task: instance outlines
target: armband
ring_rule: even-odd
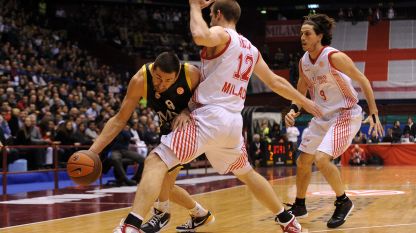
[[[295,104],[291,104],[290,106],[290,110],[292,110],[292,108],[295,112],[296,113],[300,112],[299,111],[299,109],[297,105]]]

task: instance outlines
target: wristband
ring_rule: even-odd
[[[292,108],[295,112],[296,113],[300,112],[299,111],[299,109],[297,105],[295,104],[291,104],[290,106],[290,110],[292,110]]]
[[[371,115],[374,123],[376,123],[376,118],[375,114],[373,114]]]

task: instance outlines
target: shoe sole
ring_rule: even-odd
[[[159,233],[165,228],[169,226],[170,222],[170,221],[158,231],[156,232],[152,232],[155,233]],[[145,231],[141,230],[140,229],[141,233],[147,233]]]
[[[196,232],[196,229],[204,226],[207,226],[215,222],[215,220],[216,220],[214,215],[211,215],[204,224],[201,225],[196,227],[195,229],[185,230],[176,229],[176,232],[185,233],[192,233]]]
[[[346,222],[346,220],[351,213],[355,206],[354,205],[353,203],[351,208],[345,217],[343,221],[340,225],[335,226],[331,226],[331,227],[327,225],[328,228],[336,228],[342,225]]]

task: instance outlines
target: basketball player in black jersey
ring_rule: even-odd
[[[98,154],[103,150],[124,127],[141,99],[145,98],[149,107],[153,108],[157,113],[160,119],[161,134],[168,134],[172,129],[184,127],[190,120],[190,114],[187,107],[193,91],[199,83],[200,76],[200,72],[198,68],[190,64],[186,63],[181,64],[178,58],[174,53],[168,52],[162,52],[153,63],[149,63],[143,66],[131,79],[119,112],[107,122],[99,136],[89,150]],[[191,219],[186,223],[177,227],[177,232],[194,232],[196,228],[214,221],[214,216],[195,201],[191,197],[185,190],[174,184],[180,169],[179,167],[172,170],[163,182],[163,187],[153,210],[153,215],[151,219],[141,227],[141,231],[147,233],[154,232],[158,232],[167,225],[170,219],[169,206],[169,199],[186,208],[190,211]],[[121,229],[115,229],[114,232],[121,232]]]

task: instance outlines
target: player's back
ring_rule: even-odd
[[[330,114],[342,109],[348,109],[354,107],[358,102],[357,93],[352,85],[352,81],[349,77],[332,66],[331,62],[328,60],[331,54],[339,51],[331,47],[324,47],[314,62],[311,58],[308,52],[305,53],[300,62],[300,70],[306,78],[306,81],[308,85],[308,89],[312,99],[322,108],[324,115]]]
[[[201,81],[192,98],[193,102],[204,105],[213,105],[220,106],[232,112],[241,112],[244,106],[249,79],[252,74],[255,65],[259,57],[259,53],[256,47],[252,45],[250,41],[232,29],[225,29],[231,37],[223,51],[213,57],[207,57],[205,47],[201,53]]]

